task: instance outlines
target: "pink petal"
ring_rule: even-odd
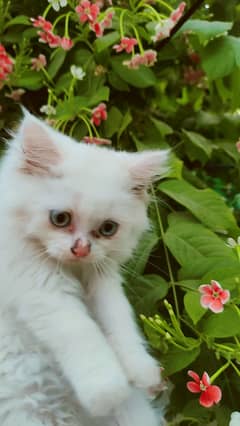
[[[208,285],[204,284],[206,285],[201,285],[198,289],[201,293],[205,293],[209,295],[212,295],[212,287],[209,285]]]
[[[202,297],[201,295],[200,304],[203,306],[201,307],[207,308],[213,303],[214,299],[212,296],[208,295],[203,295]]]
[[[199,399],[200,405],[204,406],[204,407],[208,408],[212,406],[214,402],[213,401],[209,396],[207,392],[208,391],[203,391]]]
[[[188,381],[186,385],[188,390],[193,393],[197,393],[201,392],[200,385],[195,382],[191,381]]]
[[[211,284],[212,288],[215,292],[217,292],[222,289],[221,285],[216,281],[215,280],[211,280]]]
[[[210,306],[208,306],[211,311],[215,313],[221,313],[223,310],[223,305],[220,299],[217,299],[213,300],[211,304],[208,305]]]
[[[221,399],[222,397],[222,392],[220,388],[220,387],[214,385],[210,385],[208,389],[206,391],[208,395],[209,399],[210,399],[215,403],[217,404]]]
[[[220,294],[220,299],[222,303],[223,304],[227,303],[229,301],[230,297],[230,292],[227,290],[223,290]]]
[[[204,372],[202,377],[202,381],[203,385],[207,387],[210,386],[210,380],[209,376],[207,372]]]
[[[200,379],[199,375],[195,372],[191,370],[189,370],[187,374],[192,378],[193,378],[194,381],[198,383],[200,383]]]

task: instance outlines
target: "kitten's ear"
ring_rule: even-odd
[[[130,154],[130,174],[132,181],[132,189],[135,193],[139,193],[146,189],[151,183],[166,173],[169,167],[168,167],[170,152],[169,150],[158,150],[154,151],[145,151],[138,153]]]
[[[54,166],[56,166],[61,160],[61,155],[51,134],[51,132],[47,125],[40,120],[33,116],[24,109],[24,118],[20,127],[19,134],[22,146],[21,145],[22,153],[22,160],[21,171],[27,174],[36,175],[52,175]]]

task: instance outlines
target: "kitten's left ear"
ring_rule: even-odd
[[[58,165],[61,160],[61,156],[51,133],[51,129],[44,123],[40,120],[33,116],[24,109],[24,118],[20,127],[19,132],[22,148],[22,160],[21,171],[27,174],[36,175],[52,175],[54,166]]]
[[[169,168],[168,164],[170,155],[170,150],[157,150],[155,151],[145,151],[137,153],[130,154],[130,174],[132,181],[132,189],[136,192],[140,192],[161,176],[165,174]]]

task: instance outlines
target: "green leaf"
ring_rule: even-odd
[[[177,202],[185,207],[202,222],[215,231],[220,232],[225,234],[229,232],[234,234],[239,232],[235,219],[231,211],[219,195],[211,189],[205,189],[199,190],[185,181],[181,180],[167,180],[159,185],[159,189]]]
[[[135,251],[133,258],[129,261],[127,265],[127,269],[129,272],[128,276],[134,281],[134,276],[143,274],[146,265],[149,257],[153,249],[156,245],[158,242],[158,237],[154,232],[150,231],[146,232],[144,236],[139,243],[137,248]]]
[[[112,67],[115,73],[121,77],[125,81],[131,85],[138,88],[146,88],[152,86],[154,86],[157,82],[155,75],[151,69],[145,66],[140,66],[139,69],[129,69],[127,66],[123,65],[123,61],[129,59],[129,57],[125,55],[119,55],[111,59]]]
[[[203,51],[202,56],[202,64],[203,68],[207,75],[210,80],[212,80],[223,77],[231,73],[238,59],[237,52],[238,51],[236,43],[233,37],[221,37],[210,42]]]
[[[94,43],[94,47],[96,48],[97,52],[100,52],[105,49],[111,46],[120,40],[120,35],[118,31],[114,31],[97,39]]]
[[[164,137],[173,133],[173,129],[166,123],[158,119],[156,119],[152,117],[149,118],[159,132],[162,138],[166,138]]]
[[[200,324],[203,333],[210,337],[222,338],[234,336],[239,334],[240,326],[240,317],[239,313],[231,307],[225,305],[224,312],[217,314],[212,313],[208,318],[202,320]]]
[[[119,109],[114,106],[108,111],[108,114],[107,121],[105,121],[104,126],[105,134],[107,138],[111,138],[114,134],[118,132],[122,122],[123,118],[123,116]]]
[[[203,44],[213,39],[213,38],[221,36],[227,33],[231,29],[233,25],[232,22],[214,21],[208,21],[196,19],[192,20],[188,20],[182,27],[178,34],[186,31],[192,33],[196,34],[198,37],[200,42]]]
[[[181,160],[177,157],[172,155],[171,158],[169,170],[166,172],[166,176],[164,173],[164,177],[177,179],[181,179],[182,177],[183,161]]]
[[[132,116],[130,110],[128,109],[124,115],[120,126],[118,132],[117,136],[118,140],[120,138],[122,134],[126,129],[132,121]]]
[[[196,325],[198,321],[202,318],[206,311],[200,304],[200,294],[197,292],[187,292],[184,297],[184,305],[187,313],[192,320],[194,324],[195,325]]]
[[[162,356],[161,359],[162,364],[164,368],[164,374],[165,376],[169,376],[185,368],[193,362],[198,356],[200,352],[200,349],[201,348],[197,347],[190,350],[183,350],[175,348],[171,348],[167,354]]]
[[[15,86],[30,90],[37,90],[43,87],[43,83],[42,76],[38,73],[35,71],[28,70],[23,73],[22,73],[20,79],[19,77],[15,83],[14,81]]]
[[[27,16],[23,15],[19,15],[11,19],[4,27],[5,29],[11,26],[16,25],[26,25],[31,26],[32,24]]]
[[[51,78],[54,78],[59,70],[63,64],[65,60],[67,52],[61,48],[55,50],[53,55],[51,57],[51,61],[48,68],[48,72]]]
[[[186,149],[186,153],[190,159],[192,161],[196,160],[200,160],[204,163],[205,162],[211,157],[212,149],[211,143],[203,136],[201,134],[183,129],[183,133],[185,136],[186,141],[185,143]]]

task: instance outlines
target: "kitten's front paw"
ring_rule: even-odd
[[[130,380],[135,386],[139,388],[143,388],[152,392],[154,389],[157,393],[157,389],[161,389],[162,384],[161,369],[155,360],[148,354],[143,354],[145,355],[140,357],[138,356],[132,360],[132,366],[129,370],[129,376]]]
[[[114,378],[109,374],[109,377],[106,377],[104,381],[96,381],[94,387],[88,391],[88,398],[85,402],[85,407],[89,412],[93,416],[105,416],[111,413],[111,411],[120,405],[129,396],[131,389],[125,376]]]

